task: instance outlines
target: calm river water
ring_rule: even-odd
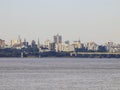
[[[0,90],[120,90],[120,59],[94,59],[96,58],[91,59],[71,58],[25,58],[1,58],[0,61]]]

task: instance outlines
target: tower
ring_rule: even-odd
[[[62,36],[58,34],[53,37],[55,45],[55,49],[57,53],[58,52],[61,51],[62,45]]]
[[[21,39],[19,34],[18,39],[18,40],[21,45],[22,40],[21,42]]]
[[[54,36],[54,43],[57,44],[62,43],[62,36],[58,34]]]
[[[38,37],[38,40],[37,47],[40,48],[40,42]]]

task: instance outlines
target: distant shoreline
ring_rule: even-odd
[[[1,58],[89,58],[87,59],[91,58],[95,59],[94,58],[102,59],[106,58],[109,59],[113,58],[118,59],[120,59],[120,57],[52,57],[54,56],[46,57],[37,57],[33,56],[35,57],[29,56],[31,57],[0,57]]]

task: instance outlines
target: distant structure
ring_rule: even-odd
[[[32,40],[31,45],[33,47],[37,47],[37,45],[35,41],[36,40]]]
[[[13,40],[12,39],[10,43],[11,47],[19,49],[22,47],[22,41],[19,35],[18,38],[18,39]]]
[[[90,51],[97,51],[99,46],[94,42],[88,42],[86,45],[87,49]]]
[[[0,39],[0,48],[5,48],[5,40]]]
[[[54,36],[53,37],[55,45],[55,51],[57,52],[61,52],[62,46],[62,36],[58,34]]]
[[[58,34],[54,36],[54,43],[57,44],[62,43],[62,36]]]
[[[119,43],[109,42],[108,42],[103,45],[99,45],[95,42],[91,42],[83,43],[81,42],[80,37],[78,40],[71,42],[68,40],[64,41],[62,40],[62,36],[58,34],[57,34],[53,36],[53,40],[48,39],[43,42],[45,43],[40,43],[39,39],[39,37],[37,42],[34,40],[32,40],[30,44],[26,41],[26,40],[25,38],[22,42],[22,40],[19,35],[18,38],[10,41],[10,45],[6,45],[5,42],[5,40],[0,39],[0,49],[7,48],[13,48],[18,49],[25,50],[25,52],[33,52],[29,50],[32,50],[32,48],[34,52],[35,50],[37,51],[38,49],[40,53],[45,52],[49,52],[53,53],[54,52],[58,52],[62,53],[63,52],[68,52],[66,53],[71,52],[101,52],[116,53],[120,53],[120,45]]]
[[[75,47],[73,48],[82,48],[83,46],[80,40],[76,41],[74,41],[72,45]]]
[[[25,40],[27,39],[24,39],[23,43],[23,47],[27,48],[29,43]]]
[[[115,52],[120,52],[120,44],[117,44],[113,42],[109,42],[104,45],[107,47],[107,51],[110,52],[114,53]]]
[[[64,44],[70,44],[70,41],[68,40],[64,42],[66,43]]]
[[[38,37],[38,40],[37,47],[40,48],[40,41]]]
[[[50,50],[50,45],[51,41],[48,39],[44,42],[44,46],[48,49]]]

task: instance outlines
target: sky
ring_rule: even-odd
[[[105,42],[112,41],[116,43],[120,43],[120,0],[0,0],[0,38],[5,40],[8,42],[13,39],[15,39],[20,35],[22,39],[26,38],[28,41],[40,39],[40,41],[43,41],[47,39],[51,39],[52,40],[53,35],[59,34],[63,36],[63,41],[68,40],[72,41],[80,39],[82,43],[83,42],[89,42],[93,41],[100,44]]]

